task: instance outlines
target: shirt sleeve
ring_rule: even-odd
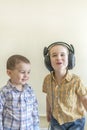
[[[2,124],[3,116],[3,101],[4,97],[1,91],[0,93],[0,130],[3,130],[3,122]]]
[[[42,87],[42,91],[45,93],[47,93],[47,77],[45,77],[43,83]]]
[[[34,95],[34,90],[33,93],[33,115],[32,113],[33,119],[33,124],[34,130],[39,130],[39,120],[38,107],[38,103],[35,93]]]
[[[87,87],[84,86],[80,78],[79,78],[78,82],[77,93],[79,96],[83,96],[87,95]]]

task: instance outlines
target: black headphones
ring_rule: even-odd
[[[75,65],[75,58],[74,53],[75,53],[73,45],[70,44],[70,45],[64,42],[55,42],[53,43],[47,47],[44,47],[43,53],[44,57],[44,62],[46,67],[49,71],[53,71],[54,70],[52,66],[51,65],[49,53],[49,49],[54,46],[57,45],[62,45],[66,47],[67,47],[67,48],[69,51],[68,61],[68,65],[67,69],[73,69]]]

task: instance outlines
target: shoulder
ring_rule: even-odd
[[[31,85],[27,84],[25,84],[25,89],[30,92],[33,91],[34,91]]]
[[[77,82],[82,82],[81,77],[79,75],[73,74],[72,75],[72,79]]]
[[[35,92],[32,86],[27,84],[26,85],[25,90],[24,90],[26,94],[33,96],[36,96]]]
[[[50,80],[51,78],[51,74],[47,74],[44,79],[45,80]]]
[[[7,93],[8,91],[9,90],[7,86],[6,85],[0,88],[0,93]]]
[[[4,86],[0,88],[0,104],[2,102],[3,105],[5,101],[9,94],[9,88],[8,90],[7,86]]]
[[[47,93],[47,89],[50,84],[51,80],[51,74],[47,74],[44,79],[42,89],[43,92]]]
[[[29,100],[37,100],[36,94],[34,90],[31,85],[28,85],[28,83],[24,92],[24,94],[25,92],[27,97],[25,97]]]
[[[72,74],[72,78],[80,79],[80,76],[76,75],[77,74]]]
[[[80,81],[81,80],[80,76],[79,76],[76,74],[68,72],[66,76],[66,79],[70,81],[72,80],[76,81]]]

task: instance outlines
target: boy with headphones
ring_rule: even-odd
[[[50,74],[47,75],[44,80],[43,85],[43,93],[44,91],[47,95],[46,96],[46,105],[47,119],[49,123],[50,121],[50,129],[53,130],[84,130],[85,122],[85,110],[87,110],[87,88],[84,87],[81,80],[79,76],[70,73],[69,70],[74,68],[75,64],[75,62],[74,47],[64,42],[57,42],[53,43],[47,47],[44,48],[44,60],[46,68],[50,71]]]

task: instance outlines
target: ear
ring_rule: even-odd
[[[7,69],[7,72],[8,76],[11,76],[11,70]]]

